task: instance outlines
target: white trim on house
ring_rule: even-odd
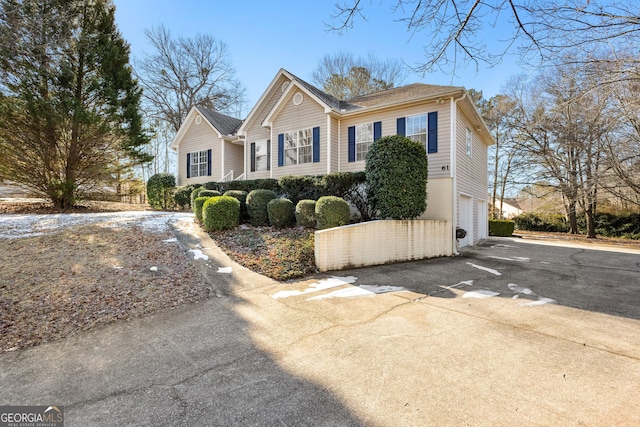
[[[290,81],[294,81],[294,76],[289,73],[285,69],[281,68],[256,103],[245,119],[243,123],[238,130],[238,134],[242,133],[246,135],[246,130],[249,125],[253,122],[254,116],[261,107],[266,98],[271,94],[272,90],[280,78],[281,76],[285,76]]]
[[[332,119],[330,115],[327,115],[327,132],[326,130],[327,135],[326,139],[327,149],[327,174],[331,173],[332,156],[331,155],[331,134],[332,136],[331,121]]]
[[[273,119],[278,116],[278,115],[284,107],[289,97],[290,93],[296,89],[304,93],[324,108],[324,113],[327,114],[332,111],[331,107],[298,82],[296,80],[292,80],[285,91],[264,119],[262,123],[262,127],[273,127]],[[294,104],[295,105],[301,105],[299,104]]]

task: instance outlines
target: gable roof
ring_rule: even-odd
[[[203,117],[210,128],[217,133],[219,138],[228,138],[230,135],[235,136],[238,129],[244,121],[199,106],[193,106],[186,117],[170,145],[170,148],[176,149],[193,121],[198,114]]]
[[[222,136],[235,134],[238,129],[242,124],[243,120],[238,119],[200,106],[196,106],[196,108],[201,114]]]

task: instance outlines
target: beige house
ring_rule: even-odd
[[[459,242],[461,246],[471,245],[488,236],[487,207],[487,147],[494,142],[464,87],[413,84],[344,101],[340,101],[281,68],[243,122],[195,106],[171,145],[178,153],[178,185],[235,179],[277,178],[288,175],[319,175],[342,171],[360,171],[365,169],[365,157],[370,144],[382,136],[401,134],[423,143],[428,153],[429,169],[427,209],[422,218],[448,220],[467,231],[467,236]]]

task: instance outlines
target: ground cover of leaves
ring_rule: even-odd
[[[72,208],[64,211],[55,208],[51,202],[40,198],[23,198],[15,199],[5,198],[0,201],[0,214],[40,214],[65,213],[83,213],[106,212],[112,212],[138,210],[145,210],[150,208],[146,205],[122,203],[117,202],[97,201],[81,200]]]
[[[87,225],[52,234],[18,239],[0,239],[0,353],[52,341],[119,320],[130,319],[206,299],[210,292],[197,269],[175,242],[162,243],[173,236],[170,232],[151,232],[134,227],[122,228],[109,228],[96,225]]]
[[[232,230],[211,232],[211,236],[218,245],[236,262],[256,272],[280,281],[303,277],[316,273],[314,246],[314,234],[312,230],[299,227],[280,229],[272,227],[257,227],[242,225]]]

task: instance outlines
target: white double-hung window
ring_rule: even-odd
[[[427,114],[420,114],[406,117],[406,137],[407,137],[422,144],[426,149],[427,143]]]
[[[370,145],[374,139],[374,134],[373,123],[366,123],[368,124],[357,125],[355,133],[356,161],[361,161],[365,160]]]
[[[293,165],[312,162],[312,130],[311,128],[284,133],[284,149],[285,165]]]
[[[189,153],[190,159],[190,177],[208,176],[208,150],[203,150]]]

